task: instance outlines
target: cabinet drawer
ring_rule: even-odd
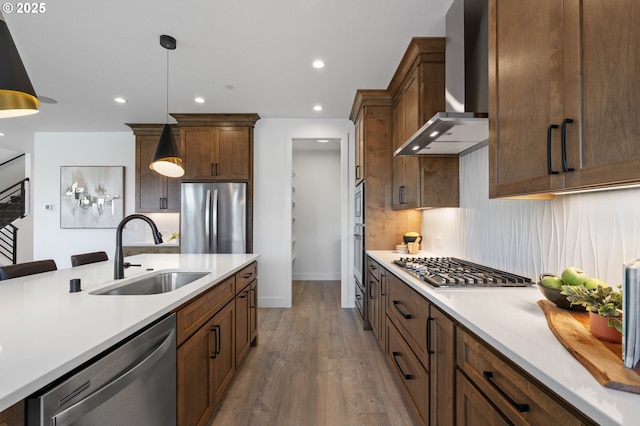
[[[177,309],[177,344],[178,346],[201,326],[207,322],[213,315],[235,297],[235,276],[227,279],[210,290],[196,298],[196,299]]]
[[[240,270],[236,275],[236,292],[242,291],[246,285],[250,283],[257,275],[257,261]]]
[[[513,423],[524,425],[558,424],[567,425],[580,425],[584,422],[577,417],[579,413],[573,413],[558,402],[560,398],[519,370],[512,364],[501,359],[482,343],[466,331],[459,327],[457,335],[457,365],[491,402]]]
[[[380,281],[380,275],[381,267],[379,264],[369,257],[367,259],[367,268],[370,274],[378,281]]]
[[[427,322],[429,310],[429,302],[423,297],[394,275],[388,273],[387,282],[388,286],[387,291],[387,314],[392,321],[396,324],[401,333],[418,357],[425,369],[429,370],[429,362],[427,348]]]
[[[386,321],[388,342],[387,351],[387,359],[401,382],[406,393],[408,394],[410,402],[416,412],[421,424],[425,424],[428,422],[429,408],[429,375],[405,341],[398,330],[391,321]]]

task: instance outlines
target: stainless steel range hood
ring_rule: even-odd
[[[446,15],[446,111],[437,113],[401,146],[395,152],[393,156],[453,154],[463,154],[467,151],[488,140],[488,65],[488,39],[487,0],[455,0]]]

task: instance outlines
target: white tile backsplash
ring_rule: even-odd
[[[424,249],[439,255],[451,255],[534,278],[543,272],[559,273],[567,266],[579,266],[590,276],[596,276],[612,284],[620,284],[622,275],[622,266],[625,261],[640,256],[640,243],[637,238],[640,227],[640,189],[624,189],[559,196],[552,200],[489,200],[488,195],[488,148],[486,147],[460,158],[460,187],[461,207],[457,209],[442,209],[424,210],[423,218]],[[438,249],[436,238],[441,240]]]

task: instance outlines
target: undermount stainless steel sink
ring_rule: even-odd
[[[209,274],[209,272],[203,272],[159,271],[157,272],[125,283],[113,285],[106,288],[93,291],[89,294],[98,295],[149,295],[170,292],[193,282]]]

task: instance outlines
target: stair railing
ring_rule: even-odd
[[[14,225],[0,218],[0,256],[8,259],[12,264],[16,264],[17,260],[17,234],[19,229]]]
[[[0,192],[0,256],[9,259],[13,265],[17,260],[17,234],[19,229],[10,222],[26,216],[26,184],[30,178],[25,178]]]

